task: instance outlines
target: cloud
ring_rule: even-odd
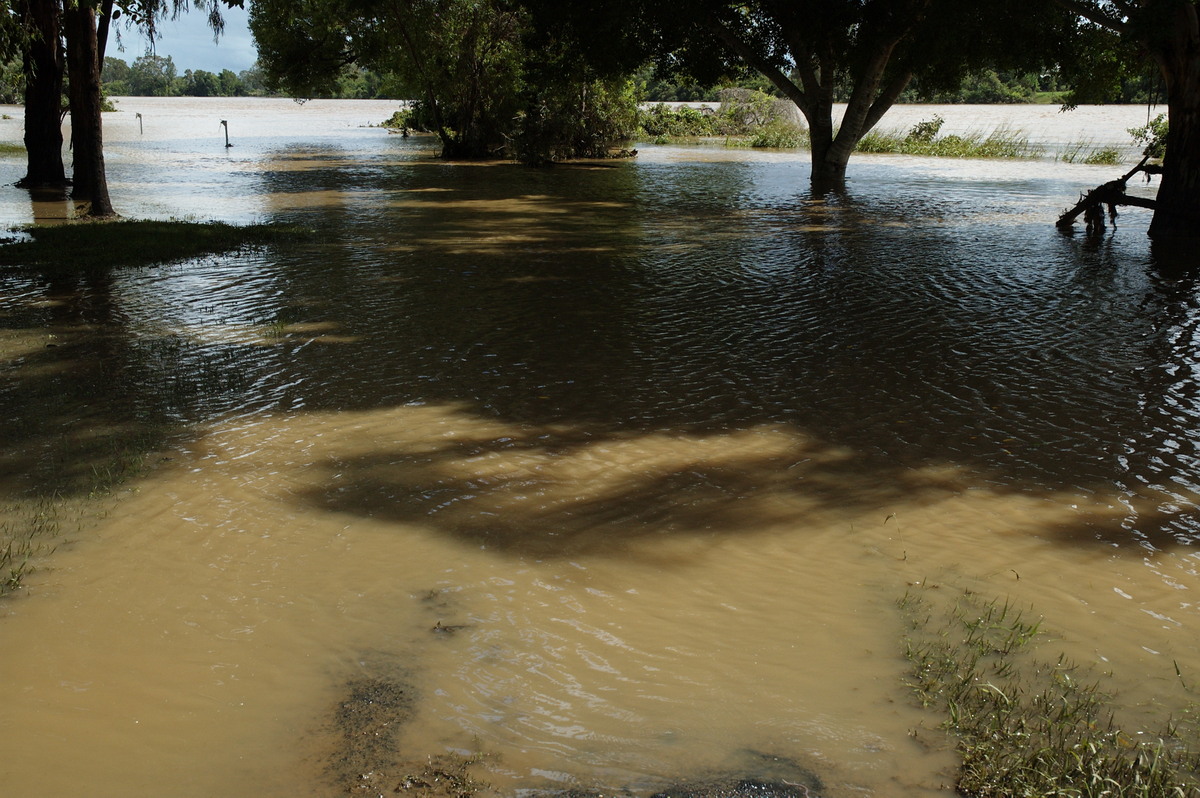
[[[248,28],[248,13],[242,8],[224,8],[223,13],[226,23],[224,32],[216,43],[205,15],[195,11],[183,14],[176,20],[164,20],[159,25],[159,37],[154,46],[154,51],[161,56],[170,56],[180,74],[187,70],[205,70],[217,73],[224,69],[240,72],[252,66],[258,57],[252,36]],[[122,28],[120,32],[122,51],[111,47],[107,54],[131,62],[145,53],[149,46],[147,38],[136,31]]]

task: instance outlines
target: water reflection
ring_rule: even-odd
[[[1095,491],[1131,478],[1154,485],[1157,470],[1190,473],[1183,446],[1143,448],[1142,438],[1194,441],[1184,379],[1192,359],[1190,283],[1175,281],[1170,299],[1143,260],[1127,258],[1135,230],[1096,250],[1062,238],[1043,224],[1027,225],[1020,198],[978,204],[976,194],[999,195],[993,178],[977,186],[965,175],[938,202],[921,179],[904,183],[889,164],[877,180],[867,164],[846,193],[807,195],[803,160],[613,164],[534,171],[503,164],[459,166],[433,161],[415,145],[404,157],[351,167],[337,148],[292,152],[258,175],[279,217],[315,226],[315,240],[261,259],[224,259],[88,287],[72,322],[63,307],[45,323],[98,326],[103,332],[41,356],[103,369],[104,394],[140,405],[137,414],[183,421],[250,409],[352,409],[423,403],[451,403],[539,430],[559,424],[592,441],[670,430],[696,436],[784,425],[832,450],[851,450],[876,481],[903,482],[904,471],[953,462],[995,489]],[[88,301],[108,308],[102,318],[87,318]],[[1188,504],[1191,485],[1174,500]]]
[[[217,751],[231,711],[242,737],[300,781],[314,770],[293,762],[296,729],[335,701],[331,676],[383,659],[411,670],[419,704],[408,751],[460,745],[464,735],[502,748],[514,783],[534,773],[561,784],[592,767],[617,787],[731,756],[731,746],[801,752],[850,784],[842,793],[937,795],[943,757],[914,750],[889,607],[907,583],[925,583],[932,573],[980,579],[985,588],[1051,604],[1092,658],[1122,659],[1140,679],[1150,647],[1195,662],[1194,610],[1177,591],[1194,586],[1197,308],[1195,277],[1146,258],[1142,219],[1096,245],[1065,237],[1052,227],[1073,178],[1060,166],[924,166],[905,159],[863,159],[845,193],[812,195],[803,156],[649,149],[638,162],[527,170],[505,164],[449,165],[430,158],[418,140],[367,153],[332,144],[273,149],[238,181],[252,182],[268,218],[303,223],[312,238],[256,254],[66,280],[4,275],[0,325],[13,380],[3,388],[6,491],[17,496],[67,461],[67,490],[94,464],[84,440],[149,450],[170,430],[178,463],[147,477],[127,516],[101,525],[99,549],[68,568],[59,592],[86,609],[106,673],[140,675],[112,690],[112,705],[147,707],[160,669],[173,697],[153,718],[153,729],[177,729],[179,717],[203,718],[178,749]],[[237,794],[207,759],[241,761],[231,744],[184,768],[201,773],[195,793]],[[10,696],[38,721],[28,755],[60,749],[58,722],[23,695]],[[9,684],[54,697],[76,674],[64,656],[43,683],[22,670]],[[68,586],[107,551],[94,594],[78,599]],[[4,622],[42,640],[37,601]],[[125,611],[143,594],[157,597],[131,628]],[[126,731],[120,747],[138,751],[139,731]],[[109,700],[103,688],[63,703]],[[111,767],[137,773],[142,764],[124,759]]]

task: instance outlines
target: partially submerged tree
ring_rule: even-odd
[[[103,150],[102,121],[102,97],[100,76],[104,45],[107,40],[108,25],[113,13],[112,0],[92,4],[84,0],[64,0],[63,31],[66,43],[67,70],[69,79],[69,103],[72,125],[73,177],[72,197],[87,203],[86,216],[106,217],[115,215],[108,191]]]
[[[62,10],[58,0],[20,0],[11,7],[16,23],[10,34],[13,38],[13,47],[21,51],[25,78],[24,104],[25,110],[24,140],[27,156],[27,173],[17,184],[27,188],[64,187],[67,183],[62,154],[62,94],[65,63],[60,43],[62,34]]]
[[[1196,0],[1056,0],[1078,17],[1078,35],[1093,45],[1086,50],[1094,56],[1074,65],[1077,77],[1082,76],[1075,99],[1085,102],[1104,87],[1104,81],[1116,78],[1115,70],[1104,69],[1103,63],[1120,64],[1122,53],[1150,60],[1157,68],[1165,86],[1168,109],[1169,130],[1150,235],[1157,239],[1200,237],[1200,15]]]
[[[649,55],[694,74],[714,77],[721,70],[744,64],[760,72],[803,113],[810,129],[814,183],[836,185],[844,180],[849,159],[858,141],[878,123],[916,75],[930,89],[952,88],[973,69],[985,67],[1030,67],[1052,57],[1051,41],[1063,31],[1066,15],[1037,0],[1011,0],[1001,3],[950,0],[697,0],[684,11],[648,0],[616,0],[585,5],[562,4],[554,0],[530,0],[540,24],[569,28],[592,58],[611,59],[615,54]],[[833,106],[844,101],[845,112],[836,120]]]
[[[25,103],[25,138],[29,168],[20,185],[34,187],[72,185],[72,196],[87,203],[86,214],[96,216],[115,215],[108,195],[103,156],[101,74],[111,23],[123,12],[132,23],[153,38],[156,20],[166,13],[177,13],[188,8],[186,0],[84,0],[15,0],[4,7],[9,16],[3,19],[4,45],[22,52],[26,80]],[[69,109],[72,116],[73,180],[67,181],[62,161],[62,91],[65,74],[69,74]],[[244,0],[191,0],[194,7],[206,10],[215,33],[221,29],[220,6],[240,6]]]
[[[529,115],[562,114],[563,108],[547,101],[551,90],[572,82],[581,90],[590,81],[564,62],[558,67],[553,86],[531,79],[555,72],[544,68],[547,52],[533,52],[525,45],[529,30],[525,8],[508,0],[257,0],[250,6],[250,25],[258,47],[260,63],[270,85],[302,98],[332,93],[341,72],[352,65],[389,74],[418,103],[413,115],[422,127],[438,134],[444,157],[493,157],[525,151],[517,143]],[[538,124],[538,133],[547,135],[552,128]]]

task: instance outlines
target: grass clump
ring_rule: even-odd
[[[0,156],[11,155],[23,155],[26,151],[24,145],[10,142],[0,142]]]
[[[161,426],[134,434],[90,437],[84,442],[66,444],[56,455],[46,458],[45,470],[37,469],[26,475],[37,485],[0,507],[0,597],[16,592],[23,586],[25,578],[53,553],[64,536],[78,532],[101,508],[96,502],[112,495],[117,489],[144,474],[152,467],[149,453],[160,447],[173,428]]]
[[[941,711],[946,719],[941,726],[955,736],[962,763],[956,790],[969,798],[998,798],[1012,796],[1069,796],[1073,798],[1195,798],[1200,795],[1200,739],[1193,719],[1187,729],[1182,722],[1167,720],[1159,733],[1132,735],[1121,729],[1099,684],[1061,657],[1051,663],[1034,659],[1031,643],[1039,636],[1040,620],[1031,621],[1009,603],[985,602],[970,593],[962,595],[939,621],[922,596],[907,594],[899,603],[911,626],[904,645],[912,668],[911,687],[924,705]]]
[[[4,517],[0,522],[0,597],[20,589],[25,576],[31,571],[35,561],[53,552],[54,547],[52,542],[60,533],[60,515],[58,503],[49,497],[24,504],[3,508],[0,512]]]
[[[36,269],[44,271],[79,270],[127,266],[145,266],[234,251],[242,251],[292,239],[305,232],[294,226],[264,224],[241,226],[218,222],[119,220],[100,222],[27,227],[19,231],[24,236],[14,236],[0,244],[0,267]]]
[[[1058,154],[1058,160],[1068,163],[1080,163],[1088,165],[1115,165],[1121,163],[1122,159],[1119,151],[1113,148],[1102,148],[1094,146],[1090,141],[1078,141],[1069,143],[1064,150]]]
[[[932,119],[919,122],[907,131],[891,130],[871,131],[860,140],[856,148],[858,152],[877,154],[898,154],[922,156],[968,158],[1032,158],[1041,154],[1042,149],[1031,142],[1025,134],[1020,131],[1006,128],[999,128],[989,134],[973,133],[960,136],[954,134],[942,135],[940,131],[945,119],[936,114]]]

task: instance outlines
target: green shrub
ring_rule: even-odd
[[[1166,114],[1160,114],[1144,126],[1126,130],[1133,138],[1135,143],[1144,145],[1143,154],[1155,159],[1162,159],[1165,155],[1166,142],[1168,131],[1168,122]]]

